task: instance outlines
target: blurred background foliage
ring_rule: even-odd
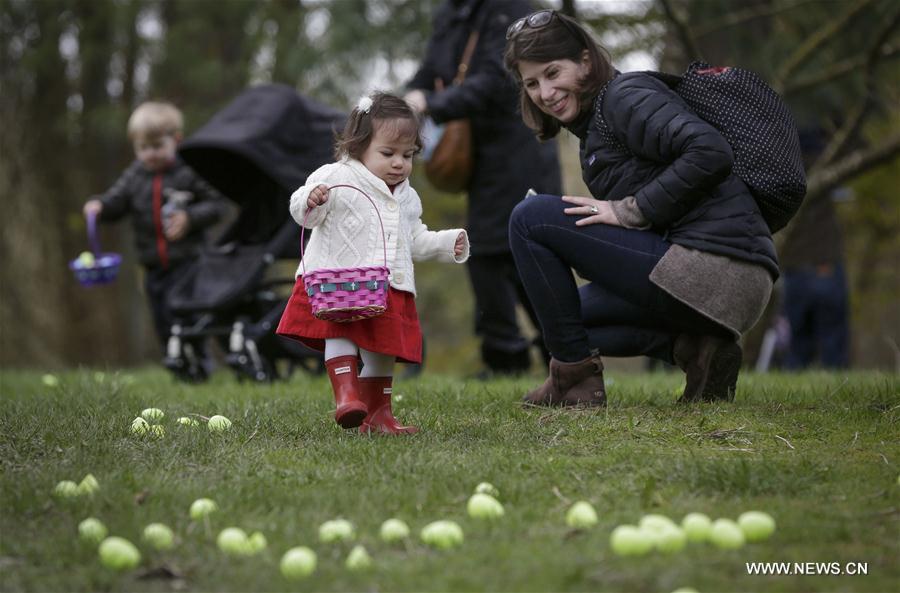
[[[0,189],[6,222],[0,241],[0,366],[133,365],[159,357],[148,319],[137,266],[126,264],[116,285],[94,290],[81,290],[65,267],[87,245],[81,207],[86,198],[107,188],[133,157],[124,132],[129,113],[141,100],[171,99],[185,111],[188,136],[246,86],[277,81],[343,111],[373,87],[399,91],[414,69],[427,41],[437,0],[0,0]],[[900,4],[894,0],[595,0],[534,3],[557,8],[588,22],[622,71],[652,67],[678,73],[693,59],[744,66],[760,73],[788,99],[800,126],[822,130],[826,140],[822,154],[811,166],[809,202],[834,199],[843,230],[851,292],[853,364],[865,368],[900,368],[900,194],[900,115],[900,71],[897,67]],[[478,359],[472,327],[468,279],[462,266],[423,265],[418,273],[420,308],[428,340],[428,368],[470,374]],[[417,168],[413,181],[425,201],[426,222],[434,228],[459,225],[464,218],[465,199],[432,191]],[[577,162],[577,142],[566,136],[561,141],[567,193],[584,193]],[[128,224],[103,229],[104,246],[135,261]],[[803,214],[776,238],[782,246],[796,232],[816,232],[803,226]],[[772,314],[747,339],[749,363],[760,337]]]

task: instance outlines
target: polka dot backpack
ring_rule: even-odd
[[[703,62],[693,62],[682,76],[650,71],[644,72],[663,81],[678,94],[697,115],[715,127],[732,146],[735,161],[733,171],[751,190],[772,233],[782,229],[798,210],[806,193],[806,177],[795,123],[789,109],[780,96],[755,73],[736,67],[713,67]],[[628,151],[613,135],[602,118],[597,117],[601,133],[606,141],[621,150]],[[601,102],[605,87],[597,100]]]

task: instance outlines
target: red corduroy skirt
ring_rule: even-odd
[[[314,349],[324,351],[325,338],[345,338],[351,340],[359,347],[369,351],[396,356],[399,362],[422,363],[422,336],[413,293],[389,288],[387,311],[379,316],[363,320],[341,323],[321,320],[314,317],[302,279],[298,278],[277,329],[276,334],[297,340]]]

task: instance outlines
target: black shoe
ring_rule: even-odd
[[[496,375],[519,375],[525,373],[529,370],[531,362],[530,357],[530,349],[528,348],[516,351],[506,351],[482,345],[482,359],[489,373]]]
[[[708,335],[701,336],[682,334],[676,339],[673,351],[673,357],[676,363],[686,374],[686,387],[679,402],[710,401],[733,401],[735,394],[737,380],[742,361],[742,352],[740,346],[734,341]]]

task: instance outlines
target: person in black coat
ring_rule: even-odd
[[[779,271],[771,233],[748,186],[732,173],[733,151],[717,129],[697,116],[674,91],[656,77],[642,73],[618,74],[594,39],[577,21],[548,9],[515,21],[508,29],[504,63],[520,83],[523,120],[541,137],[554,137],[563,126],[579,137],[583,176],[592,197],[541,195],[529,198],[517,206],[510,220],[510,241],[515,260],[544,332],[545,342],[552,355],[547,382],[525,396],[527,405],[606,405],[601,355],[627,356],[645,355],[678,365],[687,373],[683,401],[732,399],[742,359],[737,339],[760,319]],[[589,283],[577,287],[572,268]]]
[[[439,124],[455,119],[469,118],[472,124],[474,170],[468,189],[468,209],[466,226],[471,241],[471,254],[467,266],[475,298],[475,330],[482,339],[482,358],[488,370],[497,373],[515,373],[528,370],[530,345],[521,332],[516,317],[516,303],[521,302],[538,326],[516,270],[509,247],[508,223],[511,212],[531,188],[542,193],[561,193],[561,181],[556,142],[540,143],[522,122],[517,109],[517,92],[515,83],[503,67],[502,56],[506,29],[513,21],[530,12],[531,8],[526,0],[446,0],[435,12],[433,32],[419,70],[408,84],[407,101],[420,112],[426,114]],[[477,30],[480,35],[464,81],[458,86],[451,86],[471,32]]]
[[[817,363],[823,368],[834,369],[848,368],[850,363],[850,315],[848,287],[844,264],[844,245],[842,229],[832,196],[808,202],[797,215],[792,232],[783,243],[783,256],[780,261],[783,274],[783,313],[789,322],[790,336],[785,366],[791,370],[800,370]],[[810,162],[817,158],[825,148],[824,129],[816,127],[807,127],[800,130],[799,138],[805,161]]]

